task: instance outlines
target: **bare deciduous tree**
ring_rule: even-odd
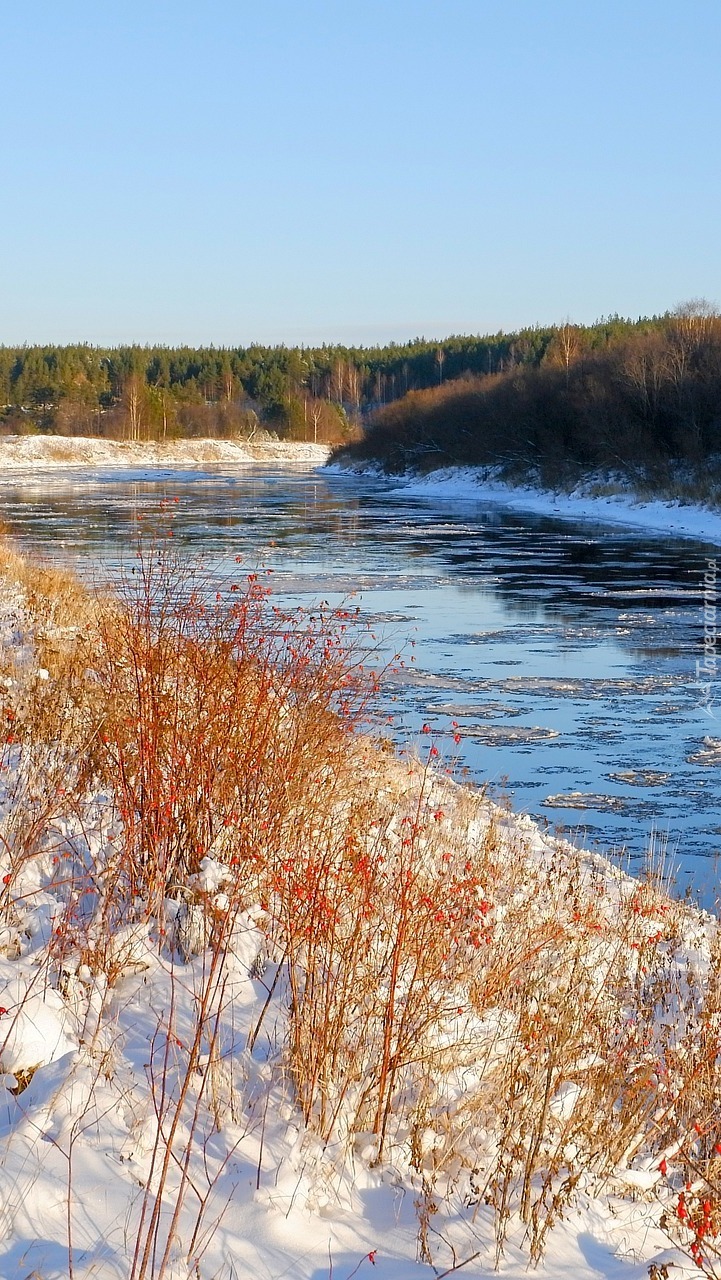
[[[123,399],[127,413],[128,435],[130,440],[136,442],[140,440],[143,400],[145,389],[144,382],[140,375],[132,372],[125,382]]]
[[[559,329],[558,338],[561,352],[566,371],[566,384],[568,388],[570,365],[580,349],[580,332],[577,326],[566,319]]]

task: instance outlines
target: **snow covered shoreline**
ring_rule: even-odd
[[[243,467],[263,463],[287,466],[318,466],[326,461],[330,451],[327,446],[310,443],[281,441],[263,437],[258,440],[186,439],[163,442],[138,442],[107,440],[95,437],[65,437],[41,435],[4,437],[0,439],[0,481],[16,478],[19,472],[88,468],[135,469],[197,468],[201,466]]]
[[[650,501],[639,499],[631,493],[594,493],[580,485],[570,493],[547,490],[531,486],[512,485],[498,479],[492,468],[443,468],[424,474],[409,472],[400,476],[384,473],[373,467],[346,466],[341,463],[332,463],[325,469],[338,474],[365,474],[382,478],[390,494],[400,493],[433,501],[468,501],[488,503],[558,518],[625,526],[676,537],[693,538],[721,545],[721,513],[699,505],[661,500]]]

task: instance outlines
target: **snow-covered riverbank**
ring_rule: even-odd
[[[176,668],[139,634],[96,620],[91,600],[66,575],[36,571],[9,553],[0,613],[3,744],[0,798],[0,1125],[2,1129],[0,1274],[4,1280],[65,1280],[72,1268],[75,1280],[232,1280],[232,1276],[398,1280],[454,1274],[479,1280],[492,1276],[501,1244],[500,1275],[522,1280],[531,1249],[546,1248],[541,1272],[555,1280],[624,1280],[697,1274],[668,1236],[713,1247],[716,1228],[700,1231],[718,1171],[718,957],[712,918],[570,846],[445,777],[439,766],[446,743],[424,732],[418,758],[400,762],[359,735],[339,736],[317,700],[325,685],[294,693],[309,669],[294,630],[287,674],[256,682],[257,664],[219,668],[211,647],[204,658],[194,630]],[[179,848],[192,860],[162,871],[159,851],[177,860]],[[250,611],[263,604],[251,580]]]
[[[154,469],[245,466],[265,461],[283,465],[317,466],[324,463],[330,454],[327,446],[310,443],[280,441],[267,436],[256,440],[186,439],[163,442],[140,442],[118,441],[89,437],[66,437],[38,435],[4,437],[0,439],[0,480],[16,478],[19,472],[73,468]]]
[[[623,492],[620,484],[605,486],[616,492],[597,492],[602,483],[579,485],[573,492],[552,491],[532,486],[512,485],[499,480],[493,470],[477,468],[444,468],[425,474],[411,473],[401,476],[383,474],[373,467],[361,468],[332,464],[327,470],[382,476],[389,493],[398,492],[431,500],[484,502],[555,517],[577,520],[589,520],[602,524],[618,524],[679,537],[688,537],[721,544],[721,513],[699,505],[668,501],[639,499],[631,491]]]

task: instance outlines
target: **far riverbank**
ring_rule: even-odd
[[[721,512],[703,505],[684,501],[642,497],[620,484],[593,478],[569,491],[545,489],[534,485],[514,485],[500,479],[496,468],[444,468],[425,473],[410,471],[397,475],[387,474],[372,466],[349,466],[333,461],[325,471],[377,476],[387,481],[390,493],[402,491],[407,496],[433,499],[487,502],[541,515],[619,525],[721,544]]]
[[[14,478],[18,472],[39,469],[59,469],[96,467],[126,469],[148,468],[157,469],[197,467],[209,465],[244,466],[266,461],[284,465],[318,466],[327,461],[330,451],[328,446],[306,442],[282,441],[266,435],[253,439],[189,439],[161,441],[120,441],[94,437],[71,437],[40,435],[10,436],[0,439],[0,481],[7,472]]]

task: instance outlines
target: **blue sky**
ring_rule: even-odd
[[[25,0],[3,7],[0,23],[0,341],[280,342],[373,341],[510,329],[526,324],[659,312],[697,295],[721,304],[721,4],[716,0],[544,0],[384,0],[207,0],[201,5],[179,0]]]

